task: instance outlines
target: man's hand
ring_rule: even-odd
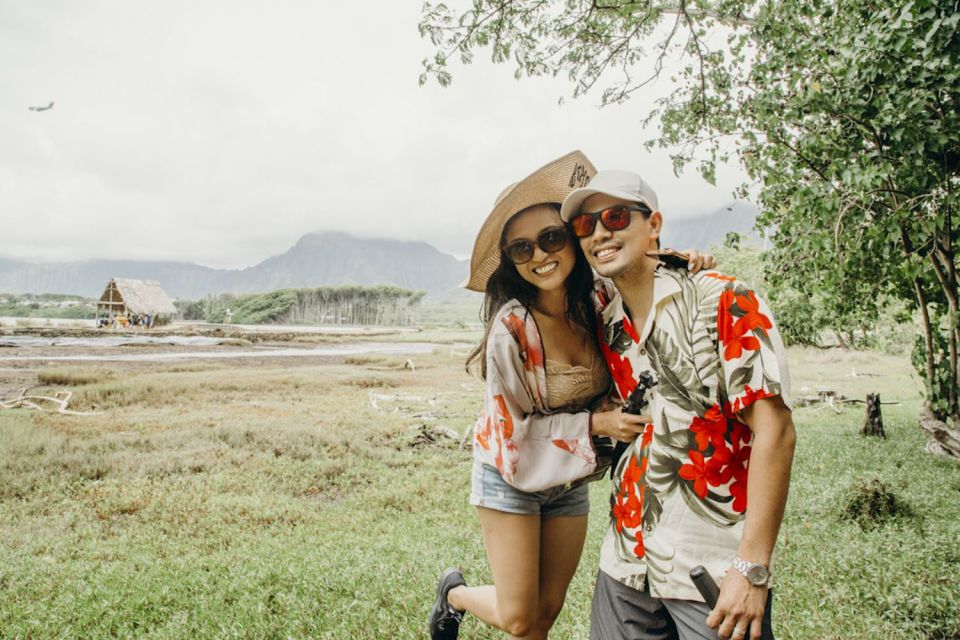
[[[652,422],[652,416],[636,415],[623,412],[621,408],[610,411],[592,412],[592,424],[591,435],[601,435],[610,437],[621,442],[630,443],[645,430],[646,425]]]
[[[768,592],[768,586],[759,587],[752,585],[741,573],[731,567],[726,573],[722,581],[717,604],[707,619],[707,625],[718,630],[719,637],[734,640],[742,640],[746,637],[757,640],[761,637],[761,628]]]

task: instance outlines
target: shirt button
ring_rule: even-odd
[[[641,356],[645,356],[646,354],[646,350],[643,348],[641,348],[639,352]]]

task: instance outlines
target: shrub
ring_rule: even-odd
[[[851,490],[845,504],[841,519],[857,523],[864,530],[869,530],[896,520],[914,518],[913,509],[886,486],[880,479],[874,479],[856,484]]]

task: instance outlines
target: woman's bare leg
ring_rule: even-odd
[[[588,517],[584,516],[561,516],[546,518],[541,521],[539,614],[536,632],[531,638],[545,638],[562,608],[567,590],[579,564],[587,531]]]
[[[539,617],[541,516],[512,514],[479,507],[477,509],[483,535],[486,552],[493,576],[494,585],[471,587],[460,586],[450,590],[448,600],[453,607],[467,611],[482,621],[516,637],[523,637],[535,630]]]

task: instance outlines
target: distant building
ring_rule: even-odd
[[[149,317],[151,326],[158,320],[163,322],[168,320],[177,312],[173,302],[156,281],[119,278],[112,278],[97,304],[98,327],[101,323],[112,325],[116,318]]]

